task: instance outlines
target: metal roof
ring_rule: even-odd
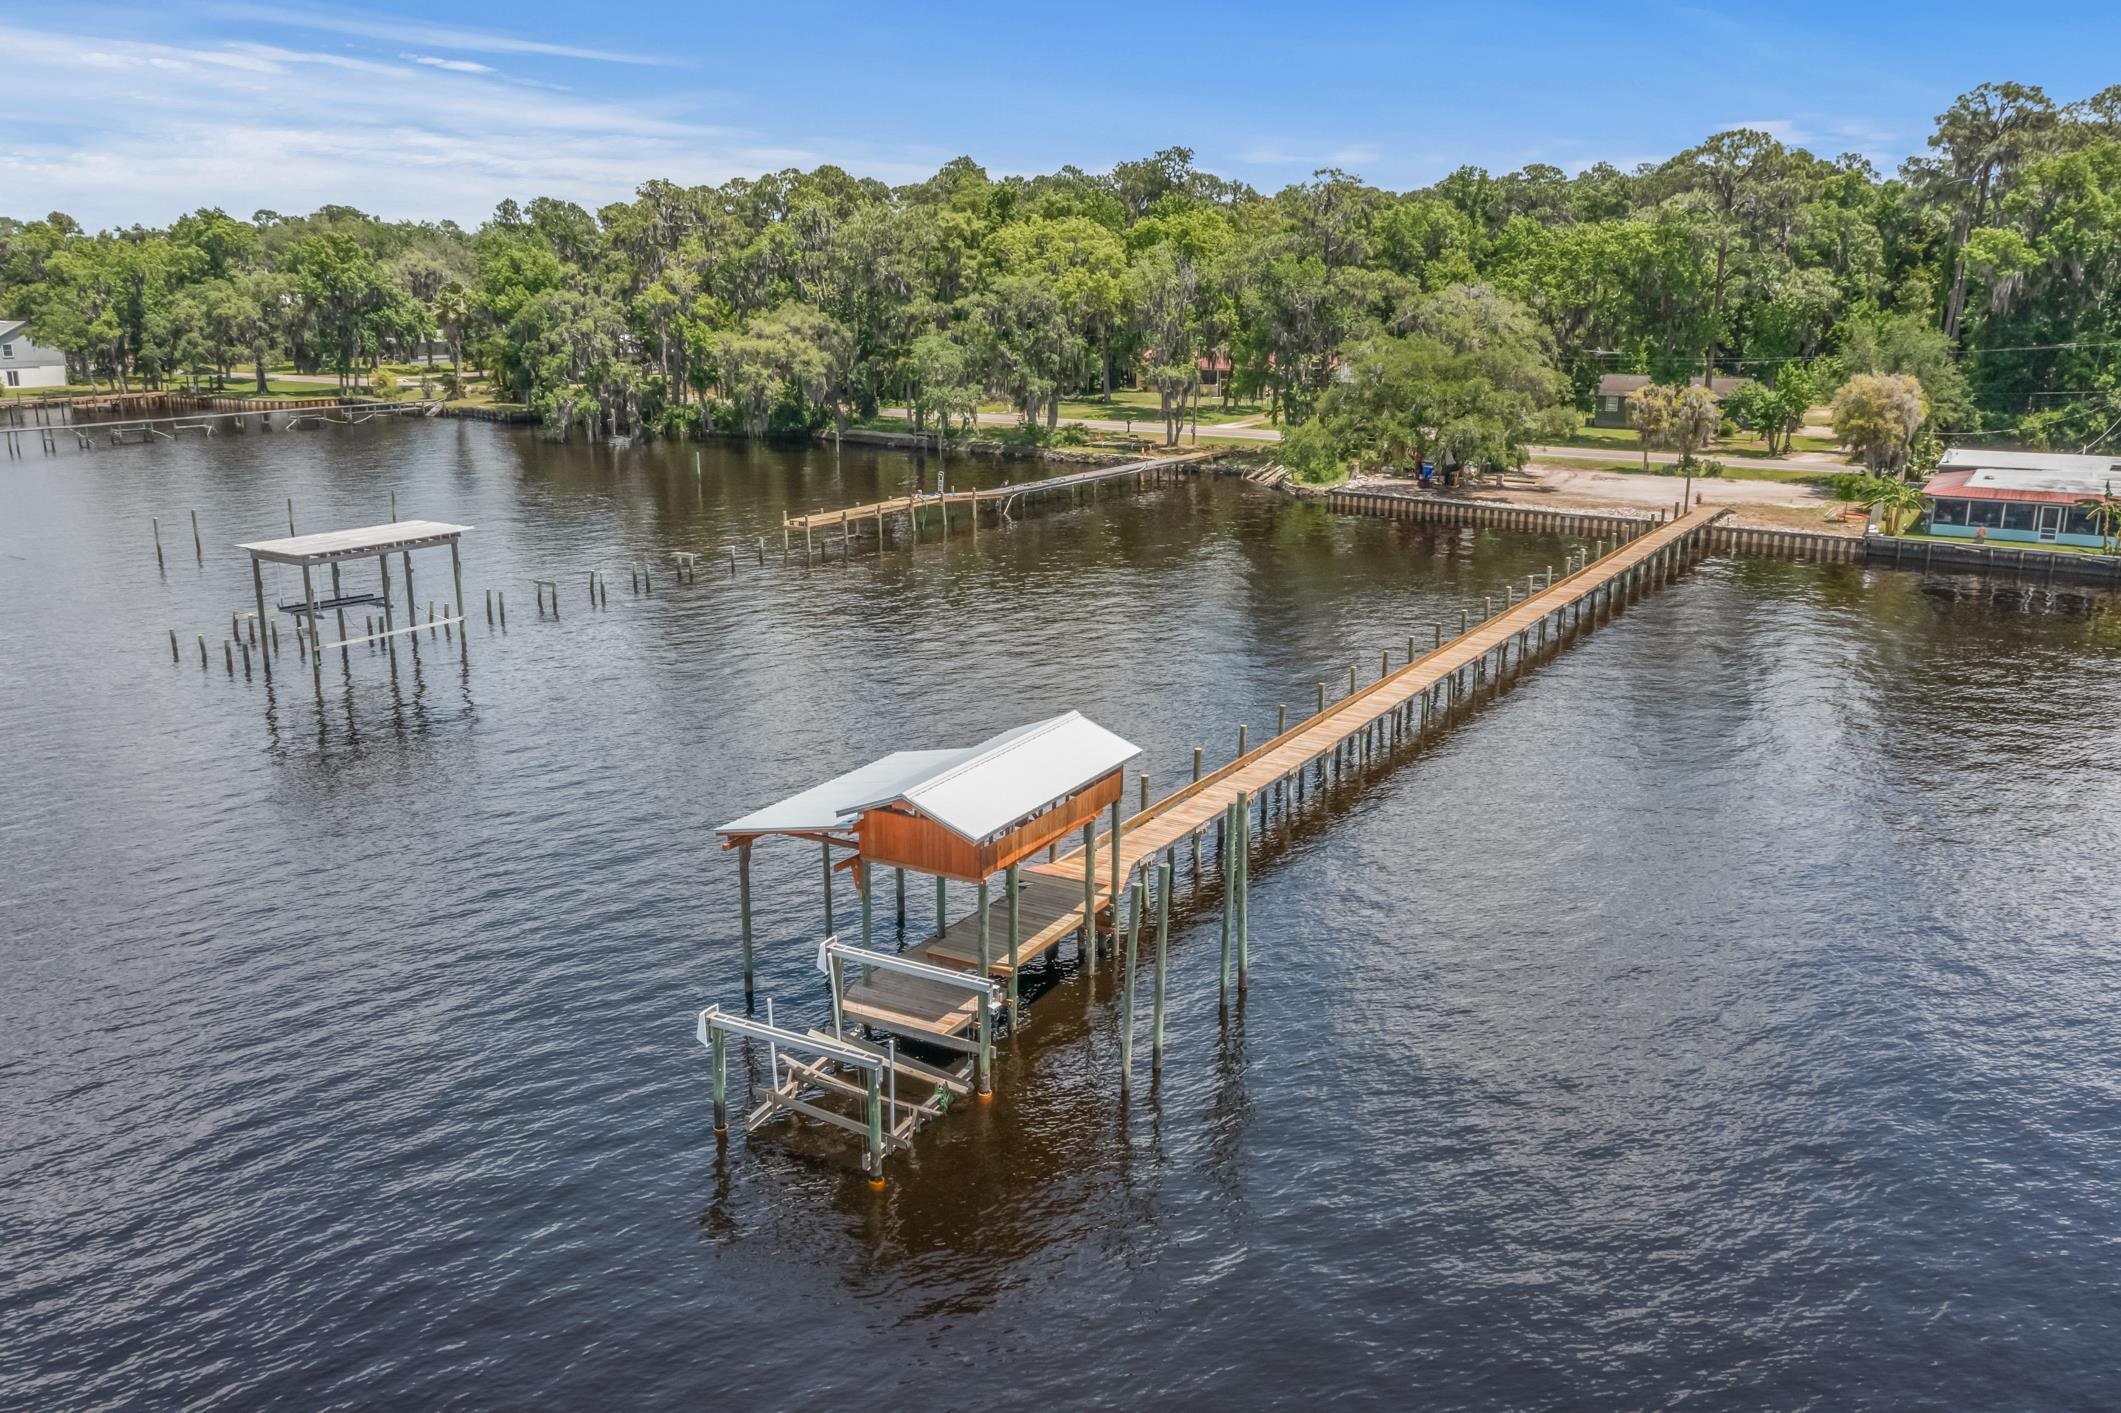
[[[1970,472],[1966,485],[2003,492],[2022,491],[2090,497],[2103,494],[2109,485],[2121,488],[2121,456],[1956,448],[1946,452],[1940,460],[1939,472]]]
[[[314,564],[428,547],[453,541],[474,527],[441,522],[413,520],[242,544],[238,546],[260,559],[293,564]]]
[[[937,770],[964,759],[962,749],[897,752],[718,827],[717,833],[729,835],[828,831],[849,826],[864,803],[885,792],[888,798],[904,786],[927,778]]]
[[[863,811],[896,804],[932,820],[970,842],[977,843],[1034,816],[1140,755],[1139,748],[1074,711],[1007,731],[966,749],[898,752],[718,828],[725,835],[816,831],[846,827]]]

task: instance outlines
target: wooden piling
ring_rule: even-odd
[[[715,1134],[722,1135],[728,1132],[726,1093],[727,1089],[726,1034],[718,1027],[710,1027],[710,1041]],[[775,1074],[772,1082],[778,1086],[781,1077]]]
[[[1084,864],[1083,897],[1082,954],[1088,971],[1094,974],[1096,954],[1095,903],[1094,897],[1096,860],[1094,823],[1086,823],[1082,830],[1082,855]]]
[[[1121,983],[1123,994],[1122,1004],[1121,1051],[1122,1087],[1124,1092],[1131,1078],[1131,1066],[1135,1028],[1134,1013],[1135,981],[1139,958],[1139,938],[1144,918],[1143,888],[1138,881],[1132,890]]]
[[[151,527],[158,564],[158,567],[166,567],[159,537],[159,517],[151,517]]]
[[[1153,1013],[1152,1068],[1160,1066],[1164,1046],[1165,1030],[1167,961],[1169,930],[1171,867],[1167,861],[1158,865],[1157,878],[1157,917],[1156,956]]]
[[[196,509],[190,510],[191,524],[195,545],[195,555],[199,563],[203,566],[203,550]]]

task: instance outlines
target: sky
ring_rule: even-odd
[[[335,201],[391,218],[481,221],[503,197],[561,196],[593,209],[656,177],[692,184],[828,162],[893,183],[923,178],[953,156],[970,155],[995,175],[1109,166],[1174,144],[1193,148],[1198,166],[1270,191],[1331,166],[1398,190],[1423,185],[1468,162],[1501,173],[1538,161],[1566,168],[1660,160],[1719,129],[1750,125],[1828,156],[1857,151],[1887,170],[1922,148],[1935,115],[1978,82],[2018,79],[2066,101],[2121,81],[2121,5],[2057,0],[2026,13],[1973,4],[1870,0],[1733,7],[1640,3],[1341,4],[1314,7],[1285,3],[849,4],[793,0],[637,5],[521,0],[508,4],[218,2],[144,6],[71,2],[0,9],[0,214],[28,218],[62,209],[90,228],[165,223],[199,206],[298,213]]]

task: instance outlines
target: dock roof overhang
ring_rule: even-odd
[[[443,522],[414,520],[239,544],[255,559],[297,565],[311,565],[439,546],[454,542],[474,527]]]
[[[1009,730],[965,749],[897,752],[719,827],[716,832],[732,843],[766,834],[819,835],[862,827],[866,816],[885,815],[928,822],[976,852],[1106,780],[1141,752],[1138,747],[1073,711],[1063,715]]]

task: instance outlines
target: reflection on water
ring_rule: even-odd
[[[327,1406],[448,1403],[967,1401],[969,1388],[1054,1400],[1251,1401],[1287,1383],[1397,1403],[2097,1403],[2118,1303],[2101,1257],[2120,1237],[2113,855],[2121,614],[2104,593],[1756,560],[1710,561],[1385,771],[1274,821],[1257,860],[1248,994],[1219,1002],[1216,881],[1180,854],[1166,1060],[1119,1096],[1117,967],[1078,976],[1073,951],[999,1059],[996,1099],[957,1107],[871,1192],[837,1143],[715,1141],[693,1011],[737,995],[734,867],[707,832],[716,821],[892,748],[965,740],[1072,705],[1146,746],[1153,785],[1169,786],[1345,676],[1567,554],[1572,541],[1338,518],[1222,483],[1195,480],[1036,513],[1007,531],[809,565],[778,555],[781,514],[896,493],[933,464],[848,450],[556,448],[486,425],[384,425],[32,459],[11,466],[0,540],[4,1000],[0,1386],[26,1407],[129,1401]],[[508,593],[509,625],[327,656],[318,680],[288,651],[268,678],[168,657],[251,602],[239,539],[339,526],[381,520],[395,491],[400,514],[466,522],[466,597]],[[815,855],[799,844],[757,856],[761,988],[786,1022],[821,1018]],[[148,537],[200,511],[206,562]],[[534,577],[564,585],[559,619],[530,612]],[[984,461],[949,468],[957,485],[1027,473]],[[666,577],[677,550],[709,553],[696,586]],[[912,887],[908,931],[930,925],[933,895]]]

